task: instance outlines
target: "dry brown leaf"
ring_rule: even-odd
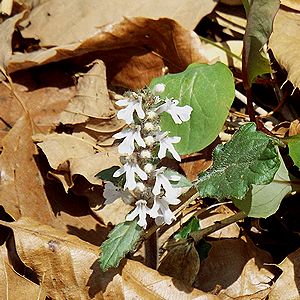
[[[219,298],[188,287],[178,281],[167,276],[162,276],[156,271],[152,270],[137,262],[126,260],[119,268],[103,273],[99,270],[98,256],[99,248],[82,241],[74,236],[66,235],[62,232],[45,225],[40,224],[32,220],[25,218],[12,223],[7,223],[0,220],[0,224],[13,229],[17,252],[23,262],[35,272],[40,280],[40,284],[47,294],[54,299],[162,299],[200,299],[211,300]]]
[[[95,175],[102,170],[109,168],[115,165],[119,165],[119,155],[115,148],[111,149],[107,149],[97,146],[97,141],[83,132],[76,134],[64,134],[66,133],[59,134],[55,133],[46,135],[35,135],[34,137],[36,141],[40,141],[38,144],[45,154],[51,167],[55,170],[70,173],[69,178],[72,180],[64,182],[69,188],[73,186],[72,177],[77,174],[84,176],[88,181],[94,184],[101,184],[102,181],[96,178]]]
[[[269,296],[269,300],[293,299],[299,299],[300,297],[300,249],[298,249],[286,257],[278,266],[283,272],[277,280],[273,286]]]
[[[44,183],[42,178],[36,165],[33,156],[36,150],[31,138],[32,132],[32,127],[29,115],[25,115],[19,119],[15,125],[5,137],[2,143],[3,147],[3,151],[0,157],[0,171],[1,177],[0,194],[1,204],[4,205],[6,212],[10,214],[15,220],[23,216],[27,216],[48,224],[52,223],[54,216],[50,204],[49,204],[43,187]]]
[[[188,285],[192,286],[199,271],[200,265],[200,259],[197,251],[195,247],[193,242],[179,245],[173,247],[164,258],[159,266],[158,271],[162,273],[178,279],[187,284]]]
[[[298,0],[280,0],[281,4],[290,8],[296,10],[300,11],[300,1]]]
[[[48,132],[53,125],[58,123],[58,115],[65,107],[68,101],[74,94],[73,88],[65,88],[61,89],[54,87],[48,87],[37,89],[30,91],[24,86],[19,84],[14,84],[14,90],[19,96],[29,112],[32,119],[40,132]],[[2,84],[0,84],[1,102],[1,116],[8,124],[13,125],[23,113],[24,111],[20,104],[16,100],[9,90]],[[3,126],[5,128],[4,123]]]
[[[106,237],[108,230],[106,227],[101,227],[92,215],[88,208],[88,204],[82,199],[70,198],[58,188],[57,184],[49,182],[44,187],[44,182],[34,160],[35,148],[31,136],[32,132],[31,128],[31,124],[28,116],[24,116],[19,120],[2,141],[3,147],[3,151],[0,157],[0,172],[1,176],[0,187],[0,203],[8,214],[17,219],[23,216],[30,217],[46,224],[50,224],[67,232],[78,236],[83,239],[95,244],[99,245],[103,238],[98,234],[103,233]]]
[[[273,273],[269,271],[268,267],[263,264],[271,263],[271,257],[268,253],[258,249],[253,244],[249,239],[244,238],[242,239],[226,239],[210,242],[212,246],[208,257],[201,264],[200,271],[195,282],[195,287],[196,287],[205,291],[211,291],[217,286],[219,286],[221,291],[219,295],[224,299],[231,299],[237,297],[253,295],[255,293],[269,289],[272,283]]]
[[[239,37],[245,33],[245,29],[247,21],[245,15],[244,7],[242,6],[238,6],[234,7],[230,6],[220,6],[220,8],[215,12],[216,14],[216,20],[220,26],[224,27],[224,32],[235,37]]]
[[[228,66],[233,67],[239,70],[243,69],[242,68],[242,62],[241,58],[243,45],[243,41],[241,40],[230,40],[225,42],[219,43],[217,43],[217,45],[229,51],[230,51],[239,57],[240,57],[240,60],[232,56],[228,53],[228,55],[226,52],[212,44],[206,44],[204,47],[206,51],[206,55],[209,59],[211,61],[220,61],[227,65]]]
[[[288,135],[291,136],[295,135],[300,134],[300,119],[295,119],[295,120],[291,122],[288,132]]]
[[[183,71],[187,66],[193,62],[198,62],[207,63],[208,59],[206,58],[200,41],[197,35],[193,32],[185,29],[173,20],[167,19],[163,19],[155,20],[143,18],[133,18],[124,20],[119,23],[107,25],[97,30],[95,34],[82,42],[65,46],[51,48],[47,50],[43,49],[29,53],[24,54],[20,53],[15,53],[9,64],[8,69],[10,73],[18,70],[62,60],[68,58],[73,58],[73,64],[85,65],[97,58],[103,60],[107,68],[107,72],[108,82],[134,89],[143,87],[148,84],[152,78],[164,75],[166,66],[171,73],[175,73]]]
[[[278,62],[287,72],[287,77],[292,83],[296,87],[300,88],[300,55],[299,51],[300,39],[300,13],[295,11],[287,10],[282,9],[281,7],[275,17],[273,28],[273,32],[270,38],[269,42],[269,46]]]
[[[10,300],[21,299],[27,300],[28,299],[38,299],[42,300],[46,298],[46,294],[41,288],[40,286],[22,276],[16,272],[10,264],[7,255],[7,250],[4,246],[0,246],[0,294],[2,299]]]
[[[69,103],[60,117],[59,121],[64,124],[71,124],[84,123],[91,117],[99,119],[110,119],[115,115],[115,110],[111,101],[110,101],[106,84],[106,71],[104,63],[97,59],[93,64],[93,66],[87,73],[82,75],[78,82],[76,95]]]
[[[44,3],[36,7],[31,12],[26,22],[23,22],[24,29],[21,34],[26,38],[36,38],[40,40],[41,47],[45,47],[63,45],[74,43],[81,41],[95,34],[97,29],[108,24],[118,23],[124,16],[125,18],[140,16],[150,18],[155,18],[166,17],[173,19],[192,31],[203,17],[211,12],[218,2],[214,0],[197,1],[193,0],[138,1],[130,0],[126,1],[116,0],[109,2],[105,1],[91,0],[87,2],[79,0],[70,0],[62,6],[61,0],[52,0]]]
[[[10,18],[9,18],[2,23],[0,25],[0,75],[0,80],[4,78],[1,77],[2,76],[1,72],[5,74],[6,72],[6,68],[9,60],[10,60],[12,53],[11,44],[12,40],[12,36],[16,26],[24,17],[26,12],[24,11],[20,13]]]

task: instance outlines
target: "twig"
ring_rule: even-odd
[[[214,223],[216,224],[207,227],[201,230],[196,232],[192,232],[190,235],[196,243],[198,242],[206,236],[212,233],[229,225],[234,223],[247,217],[247,215],[243,212],[238,212],[238,213],[234,215],[217,222]]]

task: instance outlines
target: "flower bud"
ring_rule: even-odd
[[[146,136],[144,139],[146,145],[148,146],[152,146],[155,142],[155,140],[153,136]]]
[[[140,157],[143,159],[150,159],[152,156],[151,152],[148,150],[142,150],[140,154]]]
[[[165,85],[161,83],[157,84],[156,84],[153,89],[153,93],[155,94],[159,94],[163,92],[164,92],[165,88]]]
[[[155,130],[155,125],[154,127],[153,123],[149,122],[146,122],[144,125],[144,129],[147,133],[148,132]]]
[[[149,174],[154,171],[155,168],[153,164],[149,163],[147,163],[144,167],[144,171],[148,174]]]

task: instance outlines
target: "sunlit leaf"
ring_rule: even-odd
[[[108,236],[108,238],[101,246],[100,263],[100,267],[102,271],[106,271],[111,268],[118,266],[122,258],[124,258],[127,253],[133,250],[137,242],[143,233],[143,229],[137,225],[137,221],[135,220],[129,222],[127,221],[119,224],[112,230]]]
[[[223,64],[219,62],[213,65],[201,64],[191,64],[184,72],[176,74],[169,74],[165,76],[157,78],[152,81],[150,87],[158,83],[163,83],[167,86],[161,97],[172,97],[180,101],[180,106],[189,105],[193,108],[190,120],[179,125],[174,124],[172,118],[166,113],[162,115],[161,124],[163,130],[170,131],[170,136],[181,136],[181,142],[175,145],[177,150],[180,154],[187,154],[201,150],[210,144],[218,135],[221,130],[234,98],[234,83],[231,71]]]
[[[238,132],[233,137],[231,141],[224,145],[218,145],[213,152],[213,166],[207,171],[199,175],[197,186],[199,193],[202,197],[213,197],[221,200],[227,198],[243,199],[252,184],[267,184],[272,181],[280,165],[280,160],[278,156],[276,148],[274,144],[278,143],[277,140],[257,131],[254,123],[248,123],[240,128]]]

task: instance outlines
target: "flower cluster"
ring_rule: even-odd
[[[158,167],[160,160],[166,156],[168,151],[179,162],[181,159],[173,144],[179,143],[181,138],[176,136],[170,137],[168,132],[162,131],[160,125],[160,114],[164,113],[168,113],[176,124],[180,124],[190,119],[192,108],[187,105],[182,107],[178,106],[179,101],[174,99],[162,99],[159,95],[165,91],[165,84],[157,84],[152,90],[146,89],[136,92],[128,92],[123,99],[116,102],[117,106],[124,107],[118,111],[117,117],[125,121],[128,126],[121,132],[114,135],[114,138],[122,140],[118,147],[121,158],[122,167],[113,173],[113,177],[118,178],[125,177],[125,183],[123,189],[118,188],[110,182],[106,183],[104,191],[105,203],[110,203],[120,197],[127,203],[135,201],[135,209],[127,215],[126,220],[130,221],[138,217],[138,225],[144,228],[147,226],[147,215],[155,219],[156,224],[171,224],[175,217],[168,205],[175,205],[180,202],[179,197],[181,190],[172,186],[172,182],[178,182],[181,177],[168,172],[166,167]]]

